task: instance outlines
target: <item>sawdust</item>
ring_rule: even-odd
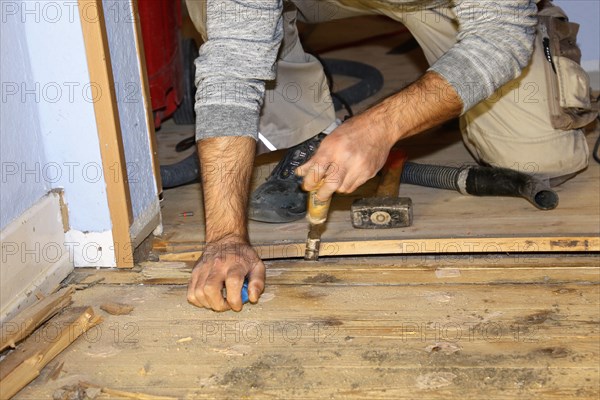
[[[551,379],[551,370],[542,370],[535,368],[502,368],[488,367],[486,368],[474,368],[470,369],[452,368],[448,370],[457,376],[452,382],[460,387],[474,387],[479,389],[488,390],[493,388],[501,390],[518,389],[527,390],[543,388]]]
[[[318,275],[305,278],[303,281],[305,283],[314,284],[335,283],[339,283],[343,281],[341,280],[336,277],[332,275],[322,273],[318,274]]]
[[[450,372],[434,372],[418,376],[416,380],[416,384],[417,388],[422,389],[435,389],[443,387],[452,385],[456,375]]]
[[[391,358],[391,354],[388,352],[376,350],[368,350],[370,351],[366,351],[361,354],[361,358],[366,361],[381,364]]]
[[[516,319],[515,321],[517,324],[528,325],[539,325],[543,324],[547,322],[558,322],[559,318],[555,310],[542,310]]]
[[[342,321],[337,318],[333,317],[331,317],[321,320],[315,323],[319,325],[330,326],[340,326],[344,324]]]
[[[53,394],[53,400],[93,400],[100,394],[101,390],[100,388],[86,388],[81,385],[77,384],[76,385],[64,386],[59,389],[55,390]]]
[[[327,297],[327,295],[324,291],[315,289],[311,289],[307,290],[303,289],[300,287],[298,287],[297,290],[292,291],[289,295],[301,299],[320,299],[326,297]]]
[[[562,288],[553,291],[554,294],[569,294],[576,293],[577,291],[576,289],[570,288]]]
[[[428,300],[434,302],[440,302],[444,303],[449,302],[453,299],[455,295],[453,293],[447,292],[437,292],[426,291],[428,292],[424,292],[422,296]]]
[[[438,268],[435,270],[435,274],[437,278],[453,278],[460,277],[461,273],[460,269],[454,268]]]
[[[268,385],[276,385],[288,387],[294,386],[294,384],[302,382],[304,374],[304,369],[297,358],[280,354],[271,354],[260,357],[257,361],[246,367],[237,367],[230,370],[224,374],[222,378],[218,380],[219,384],[240,390],[259,389],[264,388]]]
[[[545,347],[547,348],[542,348],[535,351],[530,354],[534,357],[537,357],[538,355],[547,356],[551,358],[564,358],[568,357],[571,353],[569,350],[563,347]]]
[[[247,345],[240,345],[242,344],[224,348],[213,348],[212,350],[218,353],[223,354],[227,356],[244,356],[250,354],[252,351],[252,347]]]

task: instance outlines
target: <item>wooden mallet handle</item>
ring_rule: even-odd
[[[376,192],[376,197],[398,197],[399,191],[400,181],[404,165],[408,157],[404,151],[393,148],[390,152],[386,163],[382,169],[382,178]]]

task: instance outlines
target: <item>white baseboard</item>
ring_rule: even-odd
[[[23,308],[36,301],[36,293],[46,295],[54,291],[73,269],[73,263],[65,244],[65,236],[60,203],[60,194],[52,192],[40,200],[0,232],[0,321],[10,318]]]
[[[83,232],[78,230],[70,229],[66,234],[65,244],[69,249],[74,267],[94,267],[98,268],[107,267],[116,267],[115,246],[113,242],[113,238],[112,231],[96,232]]]

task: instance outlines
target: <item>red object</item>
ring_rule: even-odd
[[[404,165],[408,158],[408,154],[404,151],[400,149],[396,148],[392,148],[388,156],[386,163],[382,169],[390,170],[394,169],[403,168]]]
[[[180,43],[180,31],[182,23],[181,8],[181,2],[176,0],[139,0],[138,4],[150,91],[151,101],[155,119],[155,127],[159,128],[163,119],[170,117],[175,111],[183,98],[183,66]]]

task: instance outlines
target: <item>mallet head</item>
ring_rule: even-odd
[[[352,206],[352,223],[354,228],[363,229],[386,229],[407,227],[412,225],[412,202],[410,198],[398,197],[372,197],[370,198],[360,199],[355,201]]]

